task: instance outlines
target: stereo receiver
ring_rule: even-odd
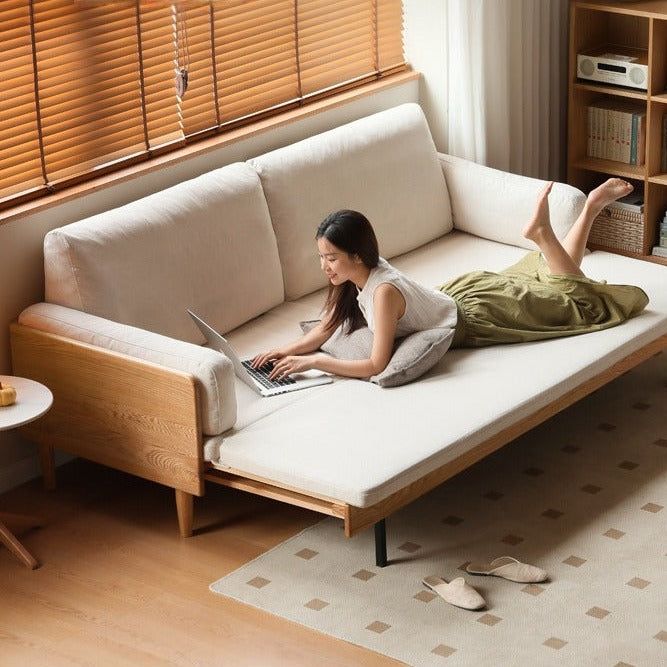
[[[643,90],[647,90],[648,78],[648,55],[646,50],[638,49],[616,45],[608,45],[577,54],[577,76],[581,79],[627,87]]]

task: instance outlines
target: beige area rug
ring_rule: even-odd
[[[211,585],[212,591],[415,666],[460,665],[656,666],[667,665],[667,356],[663,353],[611,383],[387,519],[389,567],[375,567],[372,529],[349,540],[343,537],[341,522],[328,517]],[[452,580],[467,562],[507,555],[541,566],[550,573],[550,582],[527,586],[492,577],[463,576],[486,597],[488,608],[477,613],[452,607],[420,585],[423,576],[436,574]]]

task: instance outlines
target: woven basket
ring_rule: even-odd
[[[643,250],[643,242],[644,228],[643,217],[639,220],[621,219],[607,215],[603,213],[596,218],[593,224],[589,238],[590,243],[597,245],[641,254]]]

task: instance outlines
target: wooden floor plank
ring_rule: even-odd
[[[226,664],[242,666],[289,667],[320,665],[324,667],[387,667],[401,663],[208,591],[210,583],[323,518],[319,513],[210,484],[206,496],[195,500],[195,537],[186,539],[179,538],[173,490],[77,459],[59,468],[56,491],[45,491],[37,479],[0,497],[0,509],[41,515],[45,519],[43,527],[23,533],[22,540],[43,565],[31,572],[4,549],[0,549],[0,651],[2,667],[23,667],[28,664],[68,665],[203,665]]]

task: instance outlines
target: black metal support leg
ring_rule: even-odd
[[[386,531],[385,519],[384,519],[374,524],[375,540],[376,565],[379,567],[385,567],[387,564]]]

